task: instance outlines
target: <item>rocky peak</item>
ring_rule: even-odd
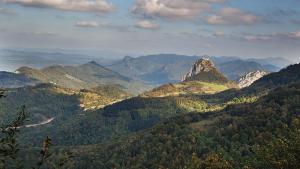
[[[241,88],[244,88],[249,86],[256,81],[268,74],[267,72],[258,70],[257,71],[251,72],[247,74],[240,78],[238,82],[238,86]]]
[[[229,81],[223,74],[218,71],[214,65],[214,63],[207,58],[203,58],[198,60],[193,64],[193,65],[188,73],[184,76],[183,75],[182,81],[199,81],[213,83],[224,84],[229,82]]]
[[[203,59],[200,59],[194,63],[189,72],[183,77],[182,81],[185,81],[187,78],[195,76],[200,73],[203,72],[208,72],[214,69],[216,69],[213,63],[213,62],[206,58],[201,58]]]
[[[132,56],[126,56],[123,58],[123,62],[126,62],[131,60],[135,58],[131,57]]]
[[[100,65],[95,61],[91,61],[86,64],[98,66]]]

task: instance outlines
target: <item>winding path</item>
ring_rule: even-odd
[[[55,118],[54,117],[49,119],[48,119],[39,123],[26,125],[22,126],[23,127],[28,128],[35,127],[48,124],[52,122]]]

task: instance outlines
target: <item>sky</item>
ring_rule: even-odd
[[[282,57],[294,61],[300,61],[300,0],[0,0],[0,48],[62,49],[67,49],[107,51],[116,53],[122,57],[126,55],[141,55],[161,53],[171,53],[191,55],[201,55],[253,57]]]

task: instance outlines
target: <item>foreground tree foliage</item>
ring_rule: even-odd
[[[29,155],[21,151],[17,136],[21,129],[24,124],[27,114],[25,110],[25,106],[22,106],[18,114],[17,118],[10,123],[6,125],[0,126],[0,169],[21,169],[25,168],[38,169],[46,168],[49,169],[51,168],[56,169],[61,168],[65,168],[65,164],[67,163],[68,159],[72,157],[70,153],[65,153],[65,156],[58,159],[58,161],[51,161],[53,155],[50,150],[51,143],[51,139],[48,137],[44,140],[42,149],[40,150],[39,157],[36,158],[36,161],[24,161],[24,155]],[[3,89],[0,92],[0,98],[5,97]],[[30,167],[27,165],[31,165]]]
[[[299,164],[300,158],[299,156],[300,152],[300,130],[296,130],[296,131],[289,133],[287,137],[280,137],[269,143],[264,146],[256,147],[255,152],[257,153],[258,157],[260,163],[257,164],[257,167],[261,168],[265,167],[270,168],[300,168],[300,162]],[[299,123],[299,121],[296,122]]]
[[[6,125],[0,127],[1,132],[0,147],[0,164],[1,168],[6,168],[6,166],[15,166],[15,168],[22,168],[22,165],[21,165],[17,155],[20,149],[18,148],[18,144],[16,140],[17,134],[18,131],[19,133],[19,126],[22,126],[24,122],[26,116],[25,113],[25,107],[22,107],[18,117],[10,124]]]

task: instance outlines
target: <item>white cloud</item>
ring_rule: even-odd
[[[258,34],[256,35],[245,35],[243,38],[248,41],[264,41],[269,40],[274,37],[272,35],[268,35]]]
[[[32,33],[35,35],[40,36],[56,36],[59,34],[52,32],[48,31],[44,32],[46,31],[37,31]]]
[[[135,5],[132,10],[133,13],[140,16],[145,17],[159,17],[167,19],[191,19],[197,17],[200,13],[208,11],[212,10],[211,9],[212,3],[221,3],[225,1],[225,0],[192,0],[137,0]]]
[[[206,18],[206,22],[210,24],[216,25],[219,24],[223,24],[242,25],[249,25],[254,24],[262,20],[261,19],[259,16],[250,13],[244,12],[239,9],[230,7],[227,7],[222,9],[215,15],[209,16]]]
[[[95,21],[79,21],[75,23],[75,26],[80,27],[99,27],[101,24]]]
[[[149,29],[154,30],[155,29],[159,29],[160,26],[157,24],[147,20],[141,20],[143,21],[139,21],[135,26],[135,27],[143,29]]]
[[[225,22],[223,18],[221,17],[223,16],[212,15],[214,16],[210,16],[206,18],[208,19],[206,21],[210,24],[224,24]]]
[[[298,32],[292,32],[291,31],[290,36],[294,38],[299,38],[300,40],[300,31],[296,31]]]
[[[107,13],[112,11],[113,9],[113,5],[105,0],[0,0],[6,3],[20,4],[19,5],[32,7],[45,8],[51,8],[66,11],[71,11],[90,12],[94,12]]]
[[[248,41],[258,41],[279,40],[300,40],[300,31],[296,31],[296,32],[276,33],[262,34],[243,34],[240,38]]]

